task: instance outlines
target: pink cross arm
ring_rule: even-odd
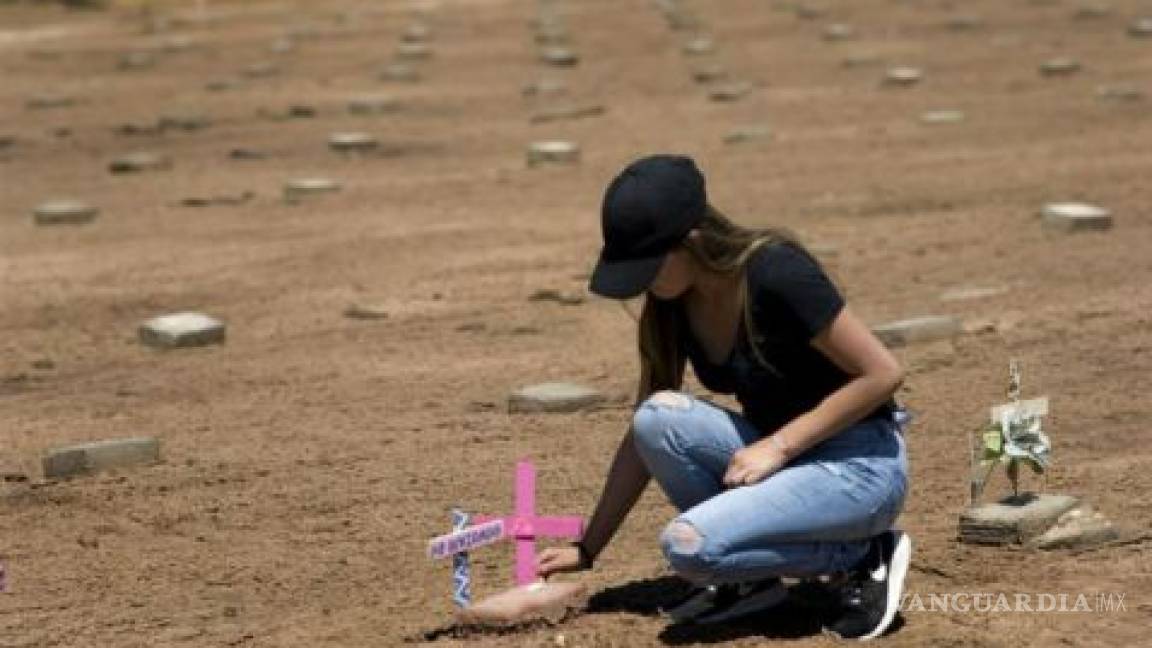
[[[562,516],[558,517],[549,517],[537,518],[535,524],[536,534],[540,536],[578,539],[583,536],[584,528],[584,521],[582,517],[570,516]]]

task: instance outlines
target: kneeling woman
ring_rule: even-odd
[[[785,598],[780,577],[831,576],[842,601],[824,626],[842,637],[870,638],[881,634],[893,620],[910,559],[909,536],[891,528],[905,500],[907,465],[899,411],[892,398],[904,375],[898,362],[853,313],[817,261],[798,243],[774,229],[752,230],[733,224],[708,204],[703,177],[690,157],[656,155],[633,162],[607,188],[602,207],[604,246],[591,282],[591,291],[618,300],[647,293],[640,322],[641,372],[638,401],[630,431],[616,452],[604,488],[581,543],[542,551],[537,562],[540,575],[590,568],[653,476],[680,513],[661,534],[662,548],[674,571],[700,587],[667,613],[678,622],[715,623],[766,609]],[[743,410],[737,413],[679,391],[688,360],[703,386],[715,392],[735,395]]]

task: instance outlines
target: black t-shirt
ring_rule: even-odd
[[[809,342],[829,325],[844,307],[843,297],[818,264],[803,251],[789,243],[767,245],[754,252],[747,265],[747,290],[756,342],[766,366],[749,346],[749,336],[741,315],[735,344],[728,359],[720,364],[713,364],[692,334],[683,306],[679,309],[681,337],[696,375],[705,387],[716,393],[734,394],[743,407],[745,417],[766,434],[773,432],[797,417],[813,409],[829,395],[848,382],[851,378]],[[889,416],[893,404],[888,402],[868,416]]]

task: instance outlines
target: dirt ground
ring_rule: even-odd
[[[695,155],[706,173],[713,202],[742,223],[787,225],[823,247],[855,310],[871,323],[930,314],[959,315],[970,331],[959,339],[898,350],[910,374],[900,396],[917,416],[908,434],[913,485],[902,523],[916,542],[908,593],[1123,593],[1125,610],[1087,613],[907,612],[891,646],[1142,646],[1152,617],[1152,547],[1138,538],[1152,530],[1152,253],[1150,98],[1127,101],[1098,97],[1098,86],[1127,83],[1152,93],[1152,42],[1125,33],[1148,3],[1112,0],[1104,16],[1084,17],[1074,1],[825,0],[816,15],[766,0],[693,3],[719,47],[713,59],[757,87],[740,102],[712,103],[656,5],[646,0],[569,0],[560,5],[582,59],[576,68],[552,71],[539,64],[530,24],[538,5],[528,0],[451,0],[423,5],[422,18],[403,2],[212,2],[205,22],[189,10],[150,35],[133,15],[0,3],[0,468],[0,553],[9,587],[0,597],[0,646],[590,646],[828,644],[798,602],[753,623],[708,631],[669,627],[654,608],[683,586],[666,572],[655,539],[673,510],[652,487],[585,581],[595,594],[589,606],[564,622],[498,635],[453,630],[449,566],[424,557],[427,538],[447,531],[453,504],[481,513],[509,510],[514,461],[531,456],[539,469],[539,511],[587,514],[627,421],[636,371],[635,324],[616,303],[592,298],[577,306],[527,299],[539,288],[581,293],[599,245],[599,202],[604,185],[621,166],[645,152],[674,151]],[[970,547],[956,542],[957,517],[967,504],[966,437],[1004,397],[1008,358],[1023,362],[1026,396],[1050,395],[1056,459],[1046,489],[1082,496],[1123,526],[1129,542],[1077,553]],[[164,443],[161,465],[59,482],[44,480],[38,460],[45,450],[78,441],[153,434]],[[137,324],[160,313],[201,310],[228,321],[226,345],[158,353],[136,342]],[[577,414],[509,415],[504,404],[511,388],[552,379],[586,382],[610,395],[608,407]],[[419,19],[432,26],[434,51],[418,84],[379,80],[406,26]],[[1042,229],[1038,209],[1057,201],[1088,201],[1115,211],[1113,231],[1065,235]],[[569,102],[604,105],[604,115],[532,124],[534,111],[562,99],[521,96],[525,84],[544,77],[566,79]],[[57,196],[84,199],[102,210],[89,226],[36,227],[33,206]],[[578,166],[527,168],[524,147],[541,139],[572,139],[584,149]],[[502,545],[474,554],[477,595],[510,585],[511,550]],[[283,181],[310,174],[338,178],[345,190],[292,206],[279,198]],[[171,156],[171,170],[113,177],[106,168],[111,158],[137,149]],[[327,150],[329,133],[366,130],[382,139],[378,154],[347,157]],[[394,96],[400,109],[380,116],[347,115],[346,100],[366,93]],[[925,79],[912,89],[881,86],[886,63],[921,66]],[[1075,56],[1084,66],[1073,76],[1043,77],[1037,66],[1054,56]],[[770,141],[724,144],[730,129],[765,123],[774,131]],[[197,131],[150,129],[159,117],[192,114],[211,120]],[[978,300],[941,301],[943,291],[998,286],[1008,291]],[[33,111],[25,102],[43,93],[72,95],[75,106]],[[351,302],[382,306],[388,318],[362,322],[341,314]],[[918,116],[935,108],[965,111],[963,124],[926,125]],[[856,26],[856,39],[829,43],[822,31],[837,21]],[[119,69],[128,52],[155,52],[147,69]],[[273,119],[295,104],[314,108],[315,117]],[[239,198],[239,204],[183,206],[184,199]],[[970,14],[983,20],[975,29],[953,30],[948,22]],[[246,70],[273,61],[278,73],[248,78]],[[292,51],[270,50],[286,34],[294,34]],[[240,82],[230,90],[205,89],[221,78]],[[235,148],[264,155],[235,160]]]

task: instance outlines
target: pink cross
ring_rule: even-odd
[[[537,580],[535,566],[536,553],[535,548],[536,537],[554,537],[579,538],[583,535],[584,519],[576,516],[537,517],[535,513],[535,489],[536,475],[534,466],[528,459],[518,462],[516,469],[515,500],[515,514],[511,516],[478,516],[474,519],[478,525],[496,519],[503,519],[507,535],[516,542],[516,555],[515,578],[517,586],[527,585]]]

